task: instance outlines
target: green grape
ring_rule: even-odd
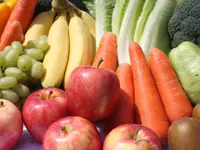
[[[5,76],[8,77],[13,77],[17,79],[18,80],[22,78],[23,78],[23,72],[19,69],[15,67],[8,67],[10,68],[6,68],[4,71]]]
[[[32,66],[31,71],[31,76],[36,79],[39,79],[43,76],[44,70],[43,64],[41,62],[37,62]]]
[[[10,50],[12,50],[12,47],[10,46],[6,46],[2,52],[5,56]]]
[[[18,68],[22,71],[29,71],[30,70],[32,66],[32,62],[31,58],[27,55],[23,55],[19,56],[19,58],[17,64]]]
[[[19,96],[17,94],[17,92],[16,94],[13,90],[9,89],[6,89],[8,90],[2,90],[2,98],[5,99],[6,99],[12,102],[12,103],[16,103],[19,99]]]
[[[0,67],[4,67],[5,65],[5,57],[3,52],[0,52]]]
[[[23,47],[21,43],[17,41],[14,41],[14,43],[13,41],[11,45],[13,49],[17,49],[17,50],[19,53],[20,55],[23,51]]]
[[[35,40],[32,40],[28,41],[27,45],[25,47],[26,49],[35,48],[36,48],[36,45],[37,41]]]
[[[13,67],[17,66],[17,61],[19,57],[19,53],[18,50],[14,49],[10,50],[5,56],[5,62],[6,62],[5,66],[8,67]]]
[[[47,41],[47,36],[42,36],[41,35],[40,40],[38,40],[36,44],[36,48],[40,49],[41,51],[46,52],[48,50],[49,46],[49,45]]]
[[[4,75],[1,67],[0,69],[0,77],[1,79]]]
[[[28,87],[22,84],[18,84],[11,89],[17,93],[19,97],[24,98],[28,96],[30,92]]]
[[[43,60],[44,56],[44,52],[41,51],[41,50],[34,48],[30,48],[32,49],[25,49],[25,54],[38,61],[39,61]]]
[[[22,78],[17,81],[21,83],[26,83],[26,82],[28,78],[28,77],[27,73],[23,72]]]
[[[37,61],[38,63],[38,61],[32,58],[31,57],[32,63],[33,64],[35,64]]]
[[[17,79],[13,77],[2,77],[0,80],[0,89],[8,89],[14,87],[17,83]]]

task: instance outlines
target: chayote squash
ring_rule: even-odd
[[[187,41],[188,42],[183,42],[177,47],[171,50],[171,51],[169,54],[169,58],[173,67],[174,67],[176,73],[188,97],[193,104],[195,104],[200,103],[200,47],[191,42]]]

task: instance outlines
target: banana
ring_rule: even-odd
[[[91,35],[88,28],[82,19],[75,14],[74,11],[70,11],[69,13],[70,17],[69,26],[70,46],[70,53],[67,68],[66,66],[66,70],[64,80],[64,88],[68,79],[71,73],[75,68],[81,65],[91,65],[92,61],[92,42]]]
[[[69,28],[67,20],[67,13],[65,12],[60,12],[62,13],[58,15],[58,17],[52,25],[49,32],[48,39],[47,39],[50,46],[50,48],[46,54],[44,58],[43,65],[44,65],[45,73],[43,77],[42,78],[42,85],[44,88],[51,87],[59,87],[63,81],[64,75],[68,60],[70,50],[69,49]]]
[[[91,35],[92,41],[92,45],[93,55],[92,53],[93,59],[94,59],[96,52],[96,30],[95,21],[93,17],[86,12],[85,11],[81,11],[81,15],[80,16],[81,18],[89,29]]]
[[[48,33],[52,24],[54,20],[54,18],[56,14],[57,13],[53,10],[49,10],[51,11],[43,12],[42,12],[35,17],[30,26],[25,35],[25,39],[23,43],[23,45],[26,45],[28,41],[33,40],[39,40],[40,36],[43,35],[48,35]]]

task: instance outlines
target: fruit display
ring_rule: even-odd
[[[200,150],[199,136],[200,126],[200,86],[199,82],[200,72],[199,22],[199,0],[63,0],[6,0],[0,2],[0,150],[40,150],[127,150]],[[27,137],[32,138],[30,142]]]

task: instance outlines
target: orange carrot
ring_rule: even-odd
[[[157,86],[159,92],[163,103],[165,108],[165,110],[170,121],[172,123],[177,120],[178,120],[183,117],[191,117],[192,115],[192,106],[184,91],[172,66],[171,65],[169,60],[166,54],[159,49],[156,48],[151,51],[150,56],[149,64]]]
[[[8,29],[7,33],[1,41],[0,46],[0,50],[3,50],[5,46],[9,45],[8,44],[8,43],[12,43],[14,41],[22,41],[23,37],[21,24],[17,21],[14,21],[11,25],[9,31]],[[11,35],[13,36],[10,36]]]
[[[94,60],[92,66],[97,67],[100,59],[103,59],[103,61],[100,65],[99,68],[102,68],[114,71],[114,72],[116,71],[117,61],[117,40],[116,36],[112,33],[110,32],[106,32],[101,39],[97,52],[96,52]]]
[[[105,119],[104,124],[104,130],[105,134],[106,134],[116,127],[123,124],[130,124],[134,123],[134,92],[133,77],[131,67],[129,64],[120,64],[118,67],[116,72],[120,82],[120,86],[121,88],[119,100],[115,111],[111,116]]]
[[[5,46],[6,46],[12,43],[11,42],[15,41],[19,41],[19,39],[15,39],[12,34],[9,33],[14,33],[14,28],[12,28],[11,27],[13,24],[13,22],[18,21],[21,25],[22,29],[22,33],[25,33],[26,29],[27,31],[28,26],[30,23],[34,14],[35,8],[38,1],[39,0],[18,0],[16,4],[16,5],[13,10],[5,27],[1,37],[0,42],[1,47],[0,50],[3,50]],[[19,32],[16,30],[15,30],[15,32]],[[3,39],[6,38],[7,40]],[[4,41],[3,43],[1,42]],[[10,31],[11,30],[13,31]]]
[[[126,63],[122,63],[124,64],[120,64],[117,69],[116,72],[117,75],[120,82],[120,85],[121,89],[122,89],[129,95],[132,100],[134,100],[134,91],[133,76],[132,70],[130,65]]]
[[[140,46],[140,45],[135,42],[134,42],[130,44],[129,49],[129,55],[133,74],[135,91],[135,100],[136,118],[136,122],[145,126],[149,128],[155,132],[160,138],[162,143],[165,143],[167,139],[168,127],[169,129],[170,124],[168,119],[163,105],[155,84],[153,77],[149,68],[143,52]]]

